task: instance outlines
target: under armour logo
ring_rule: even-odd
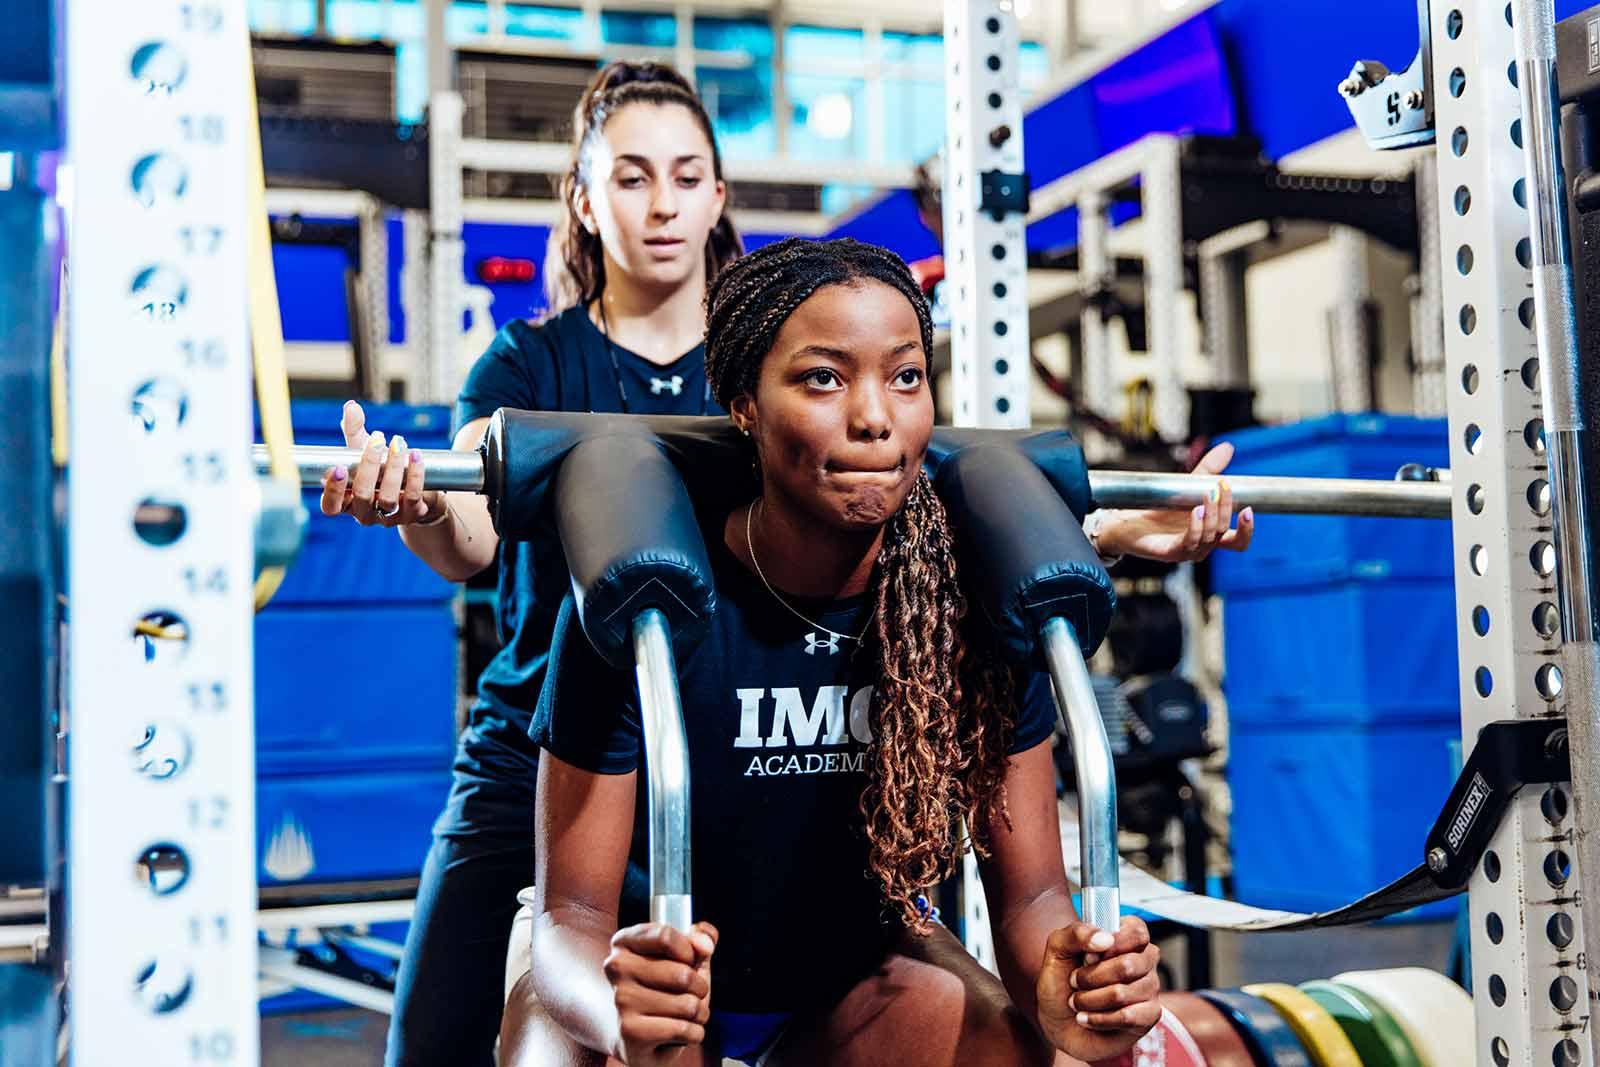
[[[819,649],[826,649],[830,655],[838,653],[840,635],[832,633],[826,641],[820,640],[815,632],[806,635],[807,647],[807,655],[815,655]]]
[[[651,390],[653,395],[659,395],[664,392],[669,391],[675,396],[681,395],[684,379],[680,376],[675,375],[669,379],[651,377]]]

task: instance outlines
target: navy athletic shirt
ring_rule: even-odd
[[[537,749],[528,737],[529,722],[541,688],[555,615],[570,585],[560,544],[553,537],[544,542],[502,543],[499,554],[499,631],[503,646],[480,675],[476,699],[456,755],[452,793],[435,831],[447,835],[500,834],[525,844],[531,837]],[[517,319],[505,326],[468,374],[455,406],[455,429],[504,407],[517,409],[698,415],[724,413],[706,394],[703,344],[663,367],[607,340],[582,307],[574,307],[536,326]]]
[[[713,962],[714,1011],[748,1013],[790,1012],[832,1002],[878,965],[901,926],[868,866],[868,849],[859,802],[866,780],[871,664],[854,663],[855,641],[835,640],[790,612],[730,553],[720,536],[707,536],[719,605],[704,639],[677,663],[690,759],[694,915],[717,926],[720,936]],[[532,728],[540,747],[576,767],[604,774],[633,772],[643,760],[634,677],[603,662],[581,630],[570,595],[562,605],[547,678]],[[789,598],[800,613],[840,634],[860,634],[870,618],[866,596],[833,601]],[[1014,754],[1048,740],[1055,722],[1049,693],[1029,690],[1014,732]],[[645,794],[643,773],[636,802],[633,858],[648,870]]]

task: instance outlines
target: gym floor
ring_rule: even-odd
[[[1445,971],[1455,926],[1450,923],[1413,923],[1305,933],[1241,935],[1221,933],[1213,935],[1214,983],[1219,988],[1267,980],[1295,983],[1332,976],[1345,970],[1416,966]],[[387,1021],[386,1016],[360,1009],[270,1017],[262,1020],[262,1067],[370,1067],[381,1062]],[[1181,944],[1174,942],[1167,949],[1174,973],[1182,973]]]

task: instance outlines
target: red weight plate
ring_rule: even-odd
[[[1195,1040],[1171,1011],[1165,1010],[1159,1023],[1126,1053],[1102,1063],[1107,1067],[1209,1067],[1205,1057]]]
[[[1189,993],[1174,992],[1161,994],[1162,1006],[1174,1015],[1187,1031],[1204,1056],[1205,1067],[1256,1067],[1254,1059],[1236,1030],[1219,1009],[1199,997]]]

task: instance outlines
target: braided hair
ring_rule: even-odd
[[[969,843],[960,832],[963,818],[978,852],[987,855],[989,819],[997,814],[1009,827],[1003,785],[1014,722],[1014,680],[986,627],[967,624],[967,603],[958,581],[954,540],[944,507],[922,471],[903,505],[888,522],[875,569],[875,627],[857,654],[877,657],[868,758],[869,779],[861,799],[871,867],[888,901],[918,933],[929,929],[919,896],[950,873]],[[784,323],[803,302],[825,287],[880,282],[901,292],[917,313],[925,353],[932,351],[932,322],[927,302],[903,261],[882,248],[846,239],[821,242],[792,238],[755,251],[728,266],[708,289],[706,372],[714,396],[725,409],[741,394],[753,393],[762,365]]]
[[[572,162],[559,180],[558,192],[563,215],[552,231],[545,255],[544,285],[551,314],[597,299],[605,285],[605,261],[601,237],[584,229],[577,207],[577,192],[589,186],[593,149],[610,118],[630,104],[678,105],[686,109],[697,122],[711,147],[713,176],[720,183],[723,179],[720,151],[709,116],[689,82],[672,67],[659,63],[617,60],[598,71],[574,109]],[[730,262],[743,253],[742,241],[727,212],[727,205],[709,235],[704,252],[707,285]]]

